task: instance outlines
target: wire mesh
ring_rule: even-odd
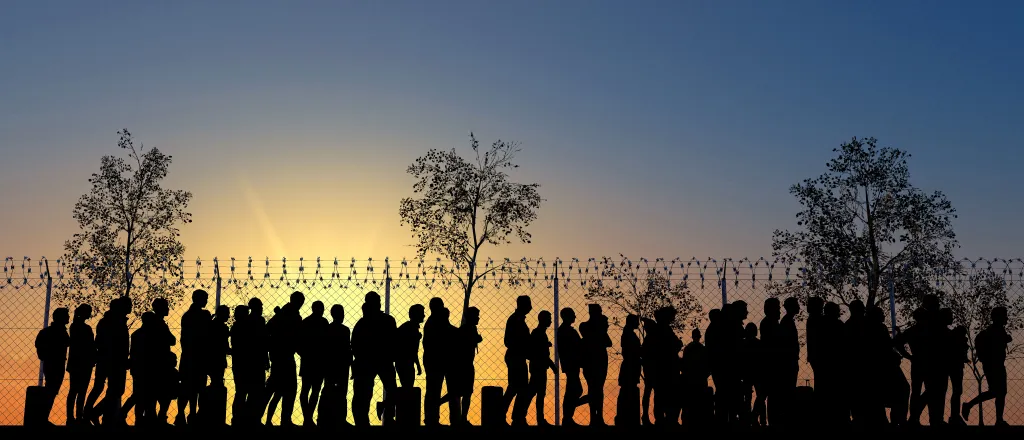
[[[469,422],[480,423],[480,391],[483,386],[507,386],[507,369],[504,362],[503,334],[506,320],[515,308],[516,296],[529,295],[534,305],[526,324],[534,329],[539,311],[546,310],[557,316],[554,297],[557,290],[559,308],[573,307],[580,322],[585,321],[589,292],[596,287],[628,288],[628,281],[612,268],[630,266],[643,278],[658,275],[685,289],[703,308],[697,325],[704,330],[707,312],[727,301],[744,300],[748,305],[748,322],[759,323],[763,317],[762,302],[770,296],[768,285],[782,281],[800,282],[800,264],[760,259],[631,259],[617,258],[528,259],[481,262],[477,273],[486,273],[474,287],[468,303],[480,309],[479,331],[483,338],[475,359],[476,375]],[[176,337],[180,336],[180,317],[188,307],[187,294],[197,288],[210,292],[211,304],[239,305],[254,297],[262,299],[267,319],[275,306],[284,305],[292,291],[304,292],[307,300],[300,314],[307,317],[313,301],[321,300],[328,310],[337,303],[346,309],[345,324],[351,329],[360,317],[360,306],[367,291],[377,291],[384,300],[385,309],[400,325],[408,320],[408,309],[415,304],[426,305],[431,298],[441,298],[451,311],[450,322],[457,327],[462,319],[465,291],[457,276],[465,277],[467,266],[439,260],[275,259],[234,258],[172,262],[182,270],[175,276],[166,271],[138,279],[133,285],[136,292],[171,285],[185,298],[175,302],[167,321]],[[4,260],[4,276],[0,281],[0,294],[5,306],[0,314],[0,425],[17,425],[23,422],[26,389],[42,381],[34,344],[36,335],[56,307],[74,307],[51,294],[71,282],[68,262],[9,258]],[[968,282],[973,273],[990,271],[1002,277],[1010,297],[1023,295],[1024,263],[1021,259],[963,260],[964,273],[954,278],[935,278],[934,285],[943,290]],[[605,388],[605,422],[613,423],[618,389],[619,345],[623,310],[605,306],[605,312],[614,324],[609,331],[613,342]],[[1024,421],[1024,407],[1019,403],[1024,392],[1024,366],[1014,352],[1007,361],[1009,383],[1005,419],[1013,425]],[[556,380],[564,393],[564,378],[550,373],[545,400],[545,420],[555,424]],[[66,379],[51,411],[50,421],[63,425],[68,384]],[[963,399],[970,399],[985,387],[967,369],[965,373]],[[802,348],[800,382],[813,386],[813,376]],[[229,403],[233,397],[234,389],[229,357],[226,379]],[[590,417],[585,405],[573,415],[576,422],[587,423]],[[991,401],[981,408],[989,425],[994,420]],[[290,419],[298,425],[302,418],[298,403]],[[383,400],[383,390],[378,380],[373,401]],[[439,409],[442,424],[449,420],[446,404]],[[89,324],[94,327],[105,308],[99,308]],[[425,375],[416,376],[416,386],[425,389]],[[87,286],[98,295],[104,294],[104,286]],[[536,423],[535,413],[531,404],[527,422]],[[689,328],[679,334],[685,343],[690,341]],[[124,399],[133,392],[130,374]],[[272,420],[279,425],[282,416],[280,408]],[[175,402],[168,413],[173,418],[178,413]],[[138,319],[132,319],[131,330],[139,328]],[[548,332],[554,342],[556,323]],[[804,340],[803,320],[797,324]],[[583,381],[585,394],[589,393],[587,381]],[[904,361],[904,368],[909,373],[909,361]],[[897,326],[905,325],[899,316]],[[379,423],[371,413],[371,422]]]

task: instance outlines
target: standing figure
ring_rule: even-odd
[[[541,426],[551,425],[546,420],[544,408],[548,378],[547,372],[550,368],[553,372],[555,368],[550,351],[552,345],[547,335],[548,330],[552,324],[552,317],[549,311],[544,310],[538,313],[538,325],[531,333],[529,362],[530,372],[530,382],[531,394],[535,397],[536,425]]]
[[[584,351],[583,374],[587,382],[589,407],[590,411],[590,426],[605,426],[603,407],[604,403],[604,389],[607,378],[608,368],[608,349],[612,344],[608,331],[608,318],[603,314],[600,304],[588,304],[589,320],[580,324],[580,333],[582,338]]]
[[[430,315],[423,327],[423,362],[426,372],[426,388],[424,396],[424,425],[431,426],[439,425],[441,398],[441,393],[447,371],[448,353],[447,347],[450,343],[451,332],[452,328],[442,298],[433,297],[429,302]]]
[[[778,339],[779,358],[778,385],[773,391],[781,397],[785,405],[782,409],[783,422],[787,426],[791,426],[795,419],[794,409],[792,405],[793,399],[796,389],[799,370],[799,360],[800,350],[799,335],[796,327],[795,320],[800,311],[798,299],[790,297],[784,301],[783,306],[786,313],[780,321]]]
[[[86,423],[84,408],[90,381],[96,362],[97,353],[93,330],[87,322],[92,316],[92,307],[88,304],[82,304],[75,309],[73,322],[70,327],[70,343],[67,366],[70,383],[70,387],[67,400],[67,425]]]
[[[681,363],[681,379],[683,384],[682,401],[682,417],[683,423],[689,426],[699,426],[707,424],[714,412],[711,392],[708,384],[708,380],[711,374],[707,350],[701,342],[702,335],[699,329],[694,329],[691,333],[692,341],[684,347]]]
[[[409,320],[398,327],[397,334],[395,367],[402,388],[410,388],[415,386],[415,376],[423,374],[419,356],[421,336],[419,325],[423,324],[425,315],[424,308],[421,304],[413,304],[408,311]]]
[[[56,309],[52,315],[52,321],[50,325],[39,331],[35,340],[35,346],[38,358],[41,362],[45,381],[45,397],[39,410],[38,419],[33,421],[45,424],[51,424],[48,419],[55,400],[63,384],[70,340],[70,336],[66,327],[69,321],[69,309],[61,307]],[[44,407],[46,412],[42,412]]]
[[[297,341],[298,353],[301,359],[300,374],[302,381],[302,385],[299,397],[304,426],[316,426],[313,417],[324,381],[326,348],[324,343],[328,332],[329,323],[324,316],[325,306],[321,301],[314,301],[311,306],[312,311],[311,315],[302,320],[299,337],[299,341]]]
[[[369,426],[369,417],[370,403],[373,395],[374,381],[378,376],[383,384],[385,398],[382,403],[383,409],[381,419],[383,425],[391,425],[394,421],[395,406],[392,400],[396,386],[393,350],[389,346],[394,340],[397,329],[394,318],[381,312],[381,301],[378,293],[371,291],[366,294],[362,309],[363,315],[352,330],[352,352],[354,357],[353,370],[353,396],[352,407],[355,426]]]
[[[642,344],[636,332],[638,330],[640,321],[639,316],[630,313],[626,318],[620,342],[622,357],[618,379],[618,384],[620,388],[617,400],[615,422],[615,426],[634,426],[639,425],[640,408],[638,383],[640,383],[642,368],[641,348]]]
[[[478,331],[479,317],[479,308],[469,306],[466,310],[462,324],[457,330],[453,343],[454,347],[452,359],[448,399],[459,399],[461,411],[457,425],[468,425],[468,414],[474,389],[475,377],[475,357],[482,338]]]
[[[235,386],[235,393],[231,408],[232,412],[231,426],[240,426],[244,420],[245,402],[248,390],[245,378],[247,365],[254,362],[248,358],[251,348],[247,343],[244,333],[249,317],[249,309],[247,305],[237,305],[234,310],[234,321],[230,329],[230,343],[232,351],[231,360],[231,365]]]
[[[950,359],[949,360],[950,367],[949,372],[951,386],[950,405],[951,412],[949,422],[952,425],[965,425],[965,422],[957,408],[962,408],[961,404],[961,400],[963,392],[963,380],[965,364],[970,362],[968,357],[969,347],[968,332],[967,328],[962,325],[958,325],[951,331],[951,344],[948,350]]]
[[[740,369],[741,373],[743,408],[745,410],[743,424],[749,426],[763,426],[766,420],[764,401],[758,399],[759,405],[753,400],[753,395],[756,390],[763,387],[763,375],[761,369],[762,349],[761,342],[758,338],[758,330],[755,323],[749,321],[745,328]]]
[[[576,410],[580,405],[583,391],[580,375],[583,361],[583,353],[582,340],[576,329],[572,326],[575,322],[576,315],[573,309],[566,307],[560,311],[561,322],[556,334],[557,348],[561,366],[566,378],[566,386],[562,403],[562,426],[577,426],[574,417]]]
[[[1007,393],[1007,379],[1005,363],[1007,352],[1007,345],[1013,340],[1005,328],[1008,322],[1007,309],[1001,306],[991,309],[991,324],[977,335],[975,339],[975,345],[978,357],[982,364],[982,368],[989,389],[962,405],[962,416],[965,421],[969,419],[971,409],[975,406],[991,399],[995,399],[996,421],[996,426],[1008,426],[1004,419],[1005,398]]]
[[[512,425],[527,426],[526,415],[530,401],[529,390],[529,373],[527,363],[530,331],[525,321],[527,315],[532,309],[532,302],[529,296],[522,295],[517,298],[517,307],[506,323],[504,337],[504,343],[506,350],[504,357],[508,373],[508,388],[503,397],[506,409],[515,400],[512,415]]]
[[[113,314],[110,320],[105,323],[101,320],[97,327],[97,339],[101,339],[98,334],[103,333],[104,342],[109,344],[110,364],[107,381],[107,392],[100,404],[104,409],[103,414],[103,425],[111,426],[124,425],[126,421],[122,415],[122,402],[126,388],[127,371],[129,366],[130,340],[128,321],[127,316],[133,311],[133,303],[130,297],[121,297],[116,300],[118,304],[117,313]]]
[[[302,319],[300,315],[300,310],[305,301],[305,297],[301,292],[295,291],[290,296],[289,302],[281,308],[279,313],[274,316],[268,325],[271,341],[270,349],[271,363],[271,377],[269,381],[273,383],[274,398],[281,401],[282,407],[281,426],[294,426],[292,418],[297,388],[296,366],[295,357],[301,336]],[[267,423],[272,425],[273,410],[268,408]],[[272,403],[270,408],[276,409]]]
[[[109,328],[111,322],[119,307],[119,298],[115,298],[109,302],[108,310],[104,314],[97,325],[95,338],[96,352],[96,364],[95,375],[92,388],[87,397],[83,417],[89,422],[95,425],[99,424],[99,419],[102,412],[102,407],[97,407],[96,403],[103,391],[108,381],[111,362],[111,343],[108,332],[101,331],[105,328]]]
[[[211,313],[205,309],[208,301],[208,294],[205,290],[199,289],[192,292],[192,303],[190,307],[183,315],[181,319],[181,362],[179,368],[181,375],[181,392],[178,399],[178,413],[174,425],[182,426],[187,424],[186,410],[191,409],[188,415],[193,416],[197,414],[199,393],[206,385],[207,372],[205,367],[207,364],[204,359],[206,352],[204,344],[209,333],[209,325],[212,319]]]
[[[780,368],[781,361],[780,348],[780,335],[781,303],[778,298],[772,297],[764,300],[763,307],[764,317],[760,322],[759,328],[761,344],[763,349],[763,366],[762,371],[765,377],[763,398],[762,393],[758,392],[758,400],[765,400],[767,423],[771,425],[782,420],[774,420],[782,406],[772,399],[778,385],[778,377],[781,373]]]
[[[325,382],[318,420],[318,424],[322,427],[343,426],[350,425],[348,421],[348,410],[347,398],[349,386],[350,370],[352,363],[351,334],[350,329],[344,324],[345,312],[343,305],[335,304],[330,311],[332,321],[328,327],[326,339],[327,361],[325,368]]]

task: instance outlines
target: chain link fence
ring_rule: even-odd
[[[631,279],[621,269],[634,274],[633,283],[659,275],[694,299],[701,310],[695,317],[700,330],[707,326],[707,312],[727,302],[742,300],[748,304],[748,322],[759,323],[763,317],[762,306],[775,282],[800,282],[801,265],[763,259],[628,259],[619,257],[582,259],[525,259],[480,262],[484,276],[474,288],[469,303],[480,310],[479,331],[483,338],[476,359],[476,383],[468,420],[477,425],[480,421],[480,391],[483,386],[507,386],[503,339],[505,321],[514,310],[517,296],[529,295],[534,305],[527,322],[531,329],[537,324],[537,313],[547,309],[556,320],[548,335],[554,343],[559,308],[571,307],[577,312],[578,323],[586,320],[587,305],[596,300],[589,296],[596,287],[629,292]],[[176,336],[180,336],[180,317],[188,307],[189,292],[202,288],[211,294],[211,306],[244,304],[252,297],[261,298],[268,319],[276,306],[284,305],[292,291],[304,292],[307,300],[300,314],[308,316],[313,301],[322,301],[328,310],[336,303],[346,308],[345,324],[352,328],[360,317],[360,307],[367,292],[376,290],[384,299],[385,311],[394,317],[399,325],[408,320],[408,310],[414,303],[426,306],[431,297],[440,297],[451,311],[451,323],[458,326],[463,312],[464,291],[456,275],[467,268],[438,260],[244,259],[177,261],[170,265],[177,269],[136,277],[134,292],[176,292],[180,295],[166,321]],[[41,384],[42,377],[33,342],[55,307],[76,307],[53,293],[71,288],[86,289],[85,294],[110,295],[103,286],[72,284],[67,262],[6,258],[0,292],[4,306],[0,318],[0,425],[19,425],[23,422],[26,387]],[[935,277],[934,285],[941,289],[955,289],[971,282],[973,273],[988,272],[1000,277],[1010,297],[1019,298],[1023,294],[1024,260],[963,260],[964,273],[954,278]],[[604,309],[613,324],[609,332],[613,342],[605,390],[605,421],[613,423],[618,388],[619,344],[624,311],[606,302]],[[1013,349],[1007,362],[1009,390],[1005,418],[1011,424],[1024,423],[1024,367]],[[556,409],[564,391],[564,378],[550,373],[545,405],[547,422],[555,423],[567,417]],[[51,411],[51,422],[64,424],[67,379]],[[978,394],[980,383],[967,368],[964,376],[964,400]],[[800,383],[813,386],[813,374],[801,354]],[[586,405],[573,416],[578,422],[587,423],[589,418]],[[226,371],[229,405],[234,393],[230,366]],[[982,406],[988,425],[994,421],[991,401]],[[106,307],[97,308],[90,323],[93,329]],[[297,403],[291,420],[301,424],[301,412]],[[690,327],[679,333],[684,343],[690,343]],[[374,401],[382,400],[383,388],[377,381]],[[448,421],[448,406],[441,407],[441,423]],[[416,385],[425,390],[425,375],[417,376]],[[532,404],[527,421],[537,423]],[[903,318],[895,315],[897,326],[904,326]],[[130,374],[125,397],[132,391]],[[138,319],[133,319],[131,331],[139,327]],[[909,375],[909,361],[904,361],[904,368]],[[280,424],[280,410],[273,423]],[[172,402],[171,419],[177,413]]]

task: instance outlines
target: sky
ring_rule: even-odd
[[[165,187],[193,191],[193,222],[182,229],[187,258],[413,257],[412,238],[397,216],[399,200],[412,194],[407,165],[431,148],[468,150],[468,133],[473,130],[485,145],[498,138],[523,143],[513,180],[539,183],[545,202],[533,227],[534,243],[488,251],[495,257],[596,257],[621,254],[650,257],[769,257],[773,229],[794,227],[798,206],[787,187],[824,171],[833,149],[854,136],[875,136],[882,144],[911,151],[911,180],[925,190],[944,190],[960,213],[956,225],[964,257],[1021,257],[1024,239],[1018,232],[1023,208],[1015,187],[1023,157],[1024,4],[1018,2],[882,1],[843,2],[529,1],[515,2],[408,1],[7,2],[0,17],[0,226],[0,255],[56,258],[76,227],[70,212],[105,154],[119,154],[116,131],[127,127],[146,147],[156,147],[175,157]]]

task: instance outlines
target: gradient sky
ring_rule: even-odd
[[[522,168],[513,178],[539,182],[546,203],[534,228],[535,244],[489,252],[497,256],[587,257],[623,253],[653,257],[768,257],[772,229],[794,226],[797,206],[787,190],[790,184],[822,172],[833,148],[853,136],[869,136],[912,152],[911,177],[921,188],[944,190],[962,214],[957,222],[963,256],[1018,257],[1024,253],[1019,181],[1024,133],[1024,3],[923,1],[623,2],[567,0],[503,2],[182,1],[170,2],[5,1],[0,19],[0,254],[57,257],[62,241],[76,230],[70,212],[103,154],[118,154],[116,130],[127,126],[139,140],[175,156],[167,186],[192,190],[194,222],[183,230],[188,257],[413,256],[408,232],[398,224],[398,200],[412,191],[405,167],[429,148],[468,148],[468,131],[475,131],[484,144],[498,138],[523,141]]]

